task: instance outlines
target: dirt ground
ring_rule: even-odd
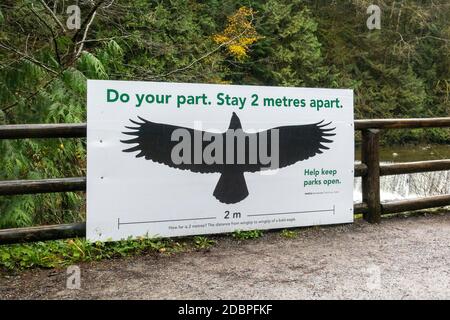
[[[384,219],[380,225],[370,225],[362,221],[349,225],[318,227],[299,229],[299,235],[293,239],[282,238],[279,232],[271,232],[256,240],[238,241],[230,237],[217,237],[218,244],[208,251],[191,252],[172,255],[150,255],[85,264],[81,264],[81,289],[66,289],[66,270],[35,270],[15,275],[0,274],[0,299],[250,299],[450,299],[450,213],[437,215],[417,216],[405,218],[399,217]]]

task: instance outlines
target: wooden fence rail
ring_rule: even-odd
[[[0,195],[14,195],[29,194],[48,193],[61,192],[86,191],[86,177],[75,177],[73,178],[60,178],[52,179],[30,180],[14,180],[0,181]]]
[[[389,119],[355,120],[355,129],[362,131],[361,163],[355,164],[354,175],[362,178],[362,202],[354,204],[354,213],[362,213],[365,219],[372,223],[379,223],[382,215],[387,214],[446,206],[450,205],[450,195],[444,195],[380,203],[380,176],[404,174],[411,173],[450,170],[450,159],[388,164],[379,164],[379,144],[381,129],[431,128],[432,127],[450,127],[450,117],[446,118],[408,119]],[[43,179],[39,180],[18,180],[0,181],[0,196],[61,192],[86,191],[86,177],[73,177],[68,178]],[[78,237],[84,237],[86,230],[85,222],[68,224],[22,228],[6,229],[0,230],[0,244],[37,241]],[[0,125],[0,139],[51,138],[86,138],[86,124],[58,124]]]

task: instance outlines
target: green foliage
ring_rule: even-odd
[[[286,229],[282,230],[280,234],[282,238],[292,239],[297,237],[298,236],[298,232],[295,230],[291,230]]]
[[[101,260],[155,252],[164,253],[174,253],[192,249],[192,244],[176,242],[168,239],[157,239],[143,238],[135,240],[126,240],[115,242],[97,242],[93,243],[79,238],[68,240],[61,240],[24,244],[6,245],[0,246],[0,267],[10,270],[19,270],[39,267],[40,268],[55,268],[62,267],[82,262],[88,262]]]
[[[232,233],[232,237],[239,240],[244,240],[257,239],[263,236],[263,231],[261,230],[253,230],[245,231],[241,230],[237,230]]]
[[[355,214],[354,216],[354,220],[363,219],[363,214]]]
[[[107,75],[105,67],[99,58],[97,58],[94,54],[87,52],[83,52],[80,59],[78,64],[80,71],[84,73],[87,78],[96,79],[108,79],[108,75]],[[108,57],[108,49],[102,53],[103,54],[105,61]]]
[[[204,236],[195,236],[193,239],[194,243],[196,248],[201,249],[207,249],[216,244],[216,241],[215,241]]]
[[[312,17],[309,9],[303,5],[303,1],[299,0],[294,1],[288,0],[283,1],[277,0],[269,0],[261,6],[259,28],[261,28],[261,34],[266,37],[255,46],[254,59],[258,62],[251,65],[250,73],[258,76],[258,82],[274,85],[291,86],[318,86],[324,79],[327,73],[327,68],[324,64],[320,43],[317,37],[318,24]]]

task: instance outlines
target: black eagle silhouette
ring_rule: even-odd
[[[171,158],[172,150],[180,141],[172,141],[172,133],[178,129],[184,129],[188,131],[193,142],[194,134],[201,134],[201,138],[206,132],[188,128],[153,122],[138,117],[142,122],[130,120],[137,127],[124,127],[134,131],[122,133],[136,137],[128,140],[120,140],[126,144],[135,144],[137,145],[122,151],[125,152],[139,152],[136,156],[175,168],[183,170],[189,170],[196,173],[222,173],[213,193],[220,202],[228,204],[238,203],[246,198],[249,194],[244,176],[244,172],[254,173],[268,168],[267,163],[263,163],[259,156],[260,139],[267,143],[266,154],[271,150],[271,135],[274,128],[278,130],[279,159],[278,166],[270,169],[283,168],[322,153],[322,149],[329,150],[324,144],[334,142],[325,137],[335,136],[334,128],[324,128],[332,122],[323,124],[324,121],[312,124],[276,127],[269,130],[255,133],[245,133],[242,129],[241,122],[237,115],[233,112],[228,130],[237,130],[245,134],[245,161],[237,162],[237,143],[234,143],[234,161],[229,165],[226,160],[226,133],[207,133],[211,137],[211,141],[202,141],[202,151],[214,140],[219,137],[223,142],[223,161],[219,163],[207,164],[203,162],[199,164],[194,164],[194,143],[192,143],[191,154],[192,160],[188,163],[175,164]],[[249,143],[252,138],[258,140],[257,147],[250,151]],[[253,161],[249,161],[252,156]]]

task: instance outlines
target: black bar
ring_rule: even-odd
[[[362,202],[363,203],[355,203],[353,209],[354,214],[364,214],[368,212],[368,207],[366,203]]]
[[[397,213],[411,211],[433,208],[448,206],[450,206],[450,194],[446,194],[448,195],[443,195],[427,197],[412,199],[396,201],[382,203],[382,213],[385,214]]]
[[[360,164],[355,164],[354,167],[354,176],[357,177],[361,177],[366,175],[367,173],[367,165],[366,165],[362,163]]]
[[[400,163],[384,164],[380,165],[380,175],[386,176],[387,175],[394,175],[412,173],[426,172],[439,171],[450,170],[450,158],[445,160],[424,161],[412,162]]]
[[[9,244],[16,243],[40,241],[62,239],[80,237],[85,237],[86,233],[86,223],[74,223],[72,224],[65,224],[22,228],[6,229],[0,230],[0,244]]]
[[[87,128],[86,123],[81,123],[79,124],[31,124],[9,125],[0,125],[0,139],[13,139],[36,138],[81,138],[86,137]]]
[[[441,118],[422,118],[400,119],[373,119],[355,120],[355,130],[374,129],[389,129],[412,128],[423,128],[427,127],[429,128],[446,127],[450,127],[450,117],[445,117]]]
[[[0,195],[10,195],[31,194],[46,193],[61,192],[86,191],[86,177],[73,177],[71,178],[43,179],[41,180],[12,180],[0,181]]]

